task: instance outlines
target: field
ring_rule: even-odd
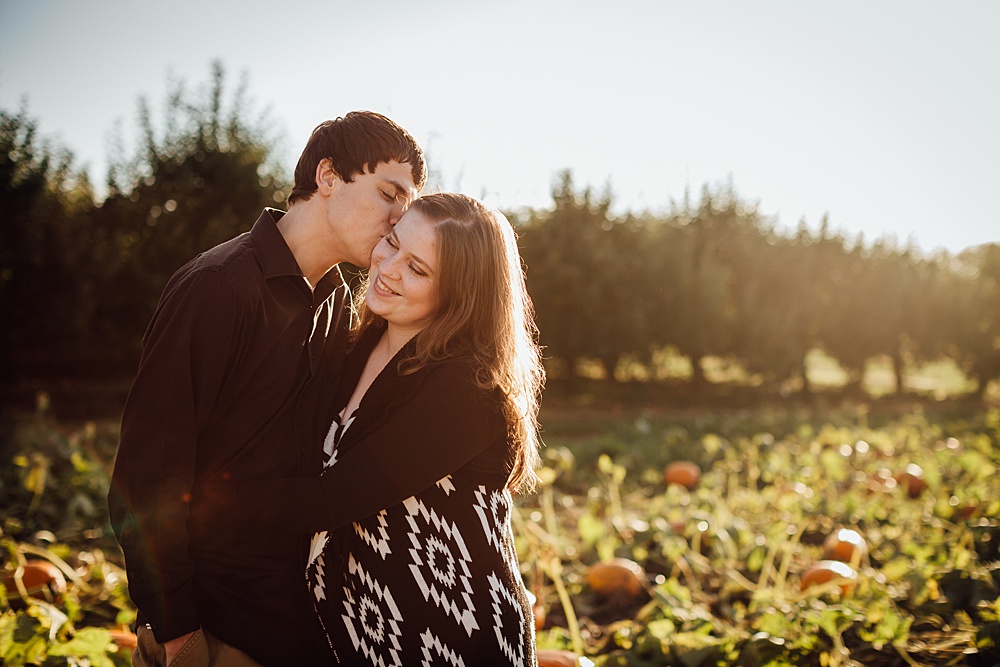
[[[556,387],[546,395],[542,418],[546,445],[539,493],[519,498],[515,524],[525,581],[535,595],[539,647],[573,652],[596,665],[760,665],[999,665],[1000,657],[1000,408],[974,404],[909,398],[858,403],[838,400],[747,406],[738,395],[712,407],[650,395],[642,403],[626,389],[608,393],[596,382],[593,391],[567,395]],[[54,419],[44,395],[35,411],[20,417],[4,451],[2,521],[6,595],[0,607],[0,656],[6,665],[39,664],[127,665],[133,611],[125,594],[120,558],[106,523],[103,500],[118,430],[111,420],[73,422]],[[36,561],[51,562],[62,578],[39,585],[14,576],[17,566]],[[678,460],[690,462],[688,480],[667,484],[664,469]],[[814,584],[811,569],[824,561],[834,578]],[[843,542],[824,547],[832,534]]]

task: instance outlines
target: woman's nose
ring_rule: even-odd
[[[398,262],[396,260],[398,253],[393,252],[388,254],[380,259],[377,265],[380,273],[392,276],[397,274],[398,270]]]

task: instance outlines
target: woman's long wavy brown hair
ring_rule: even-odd
[[[535,486],[540,441],[537,417],[540,395],[545,378],[531,302],[526,289],[525,278],[512,226],[504,215],[463,194],[436,193],[417,198],[409,208],[420,213],[433,224],[437,235],[439,262],[438,276],[439,306],[431,322],[415,338],[415,353],[400,361],[400,372],[412,373],[430,363],[456,357],[472,358],[479,386],[486,390],[499,389],[504,397],[503,408],[508,427],[508,435],[516,453],[508,483],[510,490],[530,490]],[[368,286],[366,280],[357,294],[355,305],[359,316],[354,327],[356,336],[384,320],[367,309],[364,297]]]

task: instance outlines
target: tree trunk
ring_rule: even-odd
[[[803,383],[802,386],[802,394],[805,396],[812,396],[814,392],[810,382],[806,360],[806,356],[802,355],[800,362],[800,371]]]
[[[896,384],[896,389],[895,394],[900,395],[904,393],[904,364],[900,350],[897,345],[891,356]]]
[[[691,362],[692,372],[692,385],[695,392],[702,393],[707,387],[707,382],[702,365],[703,356],[690,355],[689,357]]]

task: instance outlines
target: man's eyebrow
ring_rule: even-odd
[[[392,179],[386,179],[386,182],[394,187],[397,193],[397,194],[408,195],[409,193],[408,189],[400,182]]]

